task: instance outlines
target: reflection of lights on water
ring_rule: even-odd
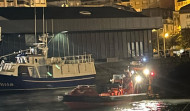
[[[113,109],[116,111],[161,111],[161,108],[165,107],[165,104],[159,101],[152,101],[148,100],[150,101],[143,101],[130,103],[130,106],[128,107],[124,107],[126,108],[123,107],[119,107]]]
[[[114,111],[175,111],[173,110],[178,111],[187,111],[187,110],[189,111],[190,103],[190,99],[163,99],[159,100],[144,100],[137,102],[135,102],[127,103],[121,106],[116,106],[118,107],[114,108]]]

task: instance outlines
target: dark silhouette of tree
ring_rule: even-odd
[[[180,46],[182,46],[185,50],[185,48],[189,48],[190,46],[190,28],[185,28],[187,29],[183,29],[181,32],[181,37],[180,35],[178,39],[180,42]]]
[[[177,35],[174,35],[170,37],[167,39],[166,38],[167,42],[167,46],[169,49],[174,46],[180,45],[180,43],[178,39],[179,39],[180,34],[175,34]]]

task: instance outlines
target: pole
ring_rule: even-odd
[[[44,6],[43,9],[43,21],[42,19],[43,23],[43,35],[44,33]]]
[[[46,20],[46,35],[47,33],[47,18]]]
[[[160,53],[158,52],[160,52],[159,47],[159,28],[157,31],[157,45],[158,57],[160,57]]]
[[[14,0],[14,7],[17,7],[17,0]]]
[[[35,21],[35,44],[37,42],[36,35],[36,6],[34,9]]]
[[[51,19],[52,27],[52,32],[53,38],[52,42],[53,48],[53,58],[54,56],[54,38],[53,25],[53,19]]]
[[[68,36],[67,34],[67,39],[68,51],[68,56],[70,56],[69,51],[69,41]]]
[[[152,86],[151,88],[152,82],[151,77],[149,77],[149,83],[148,90],[148,94],[151,95],[152,93]]]
[[[59,44],[60,40],[59,42],[60,38],[60,33],[57,38],[58,38],[58,55],[60,58],[60,49]]]
[[[73,57],[74,55],[74,43],[72,41],[73,53]]]
[[[7,7],[7,0],[4,0],[4,7]]]
[[[53,29],[53,19],[51,19],[52,23],[52,36],[54,34]]]
[[[166,48],[166,44],[165,41],[166,41],[164,36],[163,40],[164,44],[164,58],[166,58],[166,50],[165,52]]]
[[[64,41],[65,43],[64,39],[66,38],[66,35],[64,33],[62,38],[63,40],[62,44],[63,42],[63,51],[64,55],[63,55],[65,58],[65,46]]]

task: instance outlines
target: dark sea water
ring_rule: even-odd
[[[69,108],[57,97],[62,95],[66,92],[70,91],[70,89],[60,89],[58,90],[51,90],[31,91],[23,91],[5,92],[0,94],[0,111],[79,111],[77,110],[73,110]],[[153,100],[144,100],[136,102],[129,103],[125,103],[121,105],[117,106],[99,108],[93,109],[89,109],[85,110],[85,111],[190,111],[190,99],[157,99]],[[80,110],[81,111],[84,111],[84,110]]]

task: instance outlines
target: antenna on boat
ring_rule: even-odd
[[[44,33],[44,6],[43,9],[43,21],[42,19],[43,23],[43,35]]]
[[[53,19],[51,19],[52,27],[52,34],[54,37],[54,26]]]
[[[63,56],[65,57],[65,46],[64,41],[65,43],[64,38],[65,37],[62,38],[63,40],[62,44],[63,42],[63,53],[64,55]]]
[[[34,17],[35,21],[34,19],[35,23],[34,29],[35,33],[35,44],[37,42],[36,37],[36,7],[34,7]]]
[[[1,26],[0,29],[0,41],[2,41],[1,30]]]
[[[67,51],[68,49],[68,56],[70,56],[69,49],[69,41],[68,34],[66,34],[67,40],[67,46],[68,44],[67,49],[68,47]]]
[[[52,18],[51,20],[52,26],[51,24],[52,28],[52,35],[54,38],[54,32],[53,31],[54,27],[53,20]],[[52,43],[53,47],[53,52],[52,50],[53,53],[53,57],[54,55],[54,40]]]

